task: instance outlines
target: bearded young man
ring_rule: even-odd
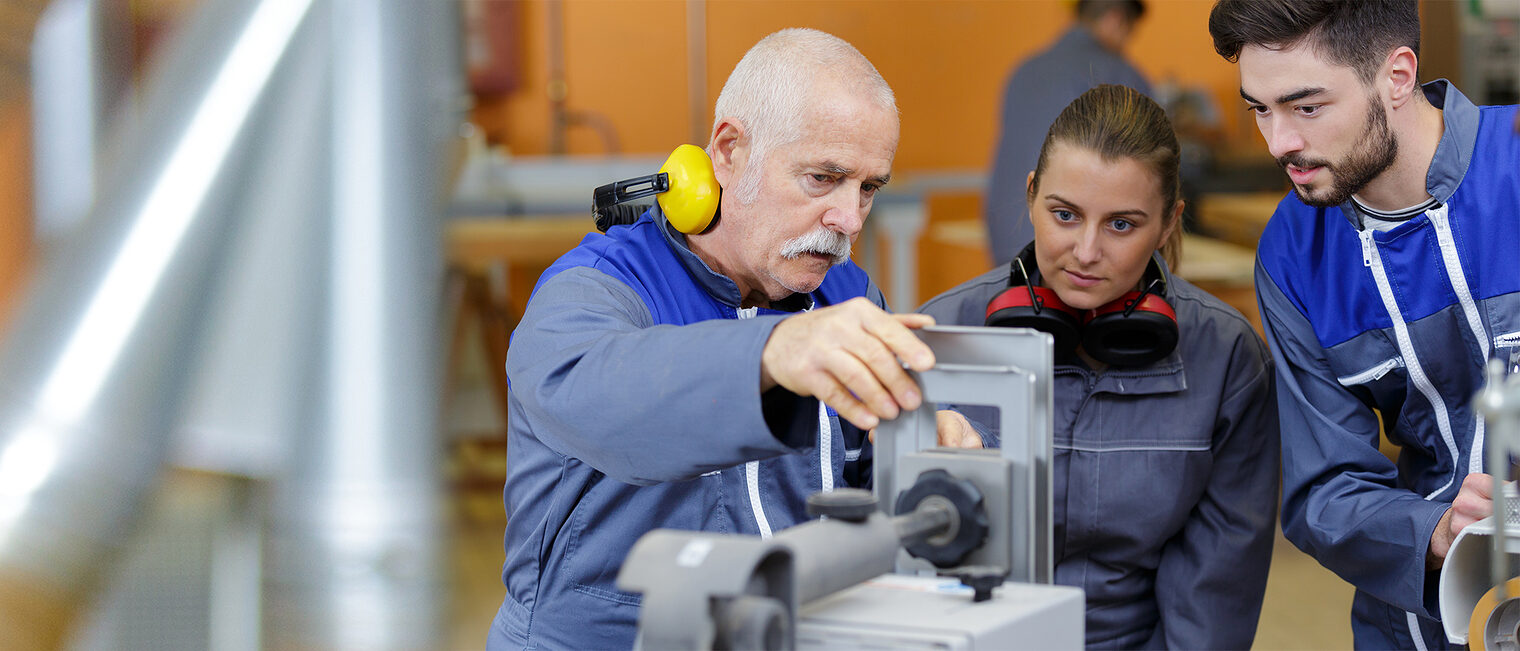
[[[1520,336],[1520,139],[1512,129],[1517,107],[1476,107],[1446,80],[1416,83],[1420,28],[1416,0],[1221,0],[1212,11],[1209,25],[1217,52],[1240,65],[1241,93],[1272,153],[1294,184],[1262,234],[1256,268],[1256,285],[1265,329],[1276,362],[1283,451],[1282,525],[1286,538],[1357,587],[1352,616],[1355,641],[1359,648],[1444,648],[1435,581],[1456,532],[1490,513],[1492,477],[1483,473],[1484,425],[1472,407],[1488,358],[1515,359]],[[1383,433],[1402,450],[1396,464],[1379,452],[1380,415]]]

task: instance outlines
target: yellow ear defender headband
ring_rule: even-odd
[[[597,228],[604,233],[614,225],[634,223],[642,211],[616,210],[617,205],[639,198],[655,196],[667,220],[681,233],[700,233],[708,227],[717,212],[721,190],[715,178],[711,160],[703,149],[689,144],[682,144],[675,149],[656,174],[629,179],[598,187],[593,194],[593,210]]]

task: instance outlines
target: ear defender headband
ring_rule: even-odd
[[[1054,337],[1056,356],[1072,355],[1081,339],[1081,312],[1064,304],[1053,290],[1039,286],[1029,272],[1030,267],[1038,272],[1032,242],[1010,264],[1008,287],[989,302],[986,312],[985,326],[1031,328],[1049,333]]]
[[[1009,289],[1003,291],[988,304],[986,326],[1033,328],[1053,334],[1057,355],[1068,355],[1075,351],[1077,343],[1094,359],[1113,366],[1143,366],[1163,359],[1174,350],[1178,339],[1178,328],[1174,311],[1166,300],[1168,278],[1157,254],[1152,254],[1139,291],[1131,291],[1110,302],[1084,314],[1064,304],[1052,289],[1035,286],[1027,270],[1028,266],[1036,266],[1032,242],[1010,265]]]
[[[654,195],[667,220],[680,232],[690,234],[702,232],[710,225],[718,209],[721,188],[716,181],[711,160],[703,149],[689,144],[682,144],[675,149],[656,174],[633,178],[598,187],[593,192],[593,211],[597,228],[603,232],[616,225],[634,223],[642,211],[616,210],[618,204]]]

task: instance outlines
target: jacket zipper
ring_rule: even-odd
[[[1456,477],[1457,469],[1454,464],[1459,457],[1451,428],[1449,413],[1443,400],[1425,373],[1419,359],[1414,350],[1407,326],[1394,297],[1384,268],[1373,239],[1373,230],[1365,229],[1359,233],[1362,244],[1364,262],[1372,271],[1375,283],[1384,306],[1391,319],[1398,348],[1408,370],[1410,379],[1421,394],[1428,401],[1435,413],[1437,425],[1454,465],[1453,474],[1444,485],[1424,496],[1427,501],[1451,487]]]
[[[1520,332],[1512,332],[1495,337],[1493,341],[1496,357],[1499,353],[1499,349],[1508,349],[1508,357],[1506,361],[1506,371],[1510,374],[1520,373]]]
[[[830,492],[834,490],[834,479],[832,471],[832,427],[826,404],[819,400],[819,427],[818,431],[820,471],[820,487],[823,492]],[[757,460],[745,463],[745,477],[747,491],[758,530],[763,540],[773,536],[773,531],[765,514],[759,491],[759,465]],[[736,318],[741,319],[753,318],[758,312],[758,308],[736,308]]]
[[[1487,360],[1490,355],[1489,340],[1465,277],[1448,219],[1448,206],[1441,205],[1426,212],[1435,228],[1442,261],[1472,334],[1479,343],[1481,355],[1480,359]],[[1469,452],[1469,473],[1479,473],[1483,472],[1485,427],[1484,419],[1475,415],[1474,437]]]
[[[1429,402],[1435,411],[1438,426],[1453,462],[1453,474],[1443,486],[1423,497],[1430,500],[1450,487],[1455,480],[1457,452],[1444,402],[1431,384],[1414,352],[1411,340],[1400,310],[1392,294],[1390,285],[1372,236],[1372,229],[1363,229],[1359,234],[1362,244],[1364,265],[1371,269],[1381,299],[1392,320],[1396,340],[1410,377],[1417,389]],[[1426,651],[1421,628],[1417,617],[1411,612],[1406,611],[1406,622],[1417,651]]]
[[[760,537],[769,539],[772,535],[772,530],[760,499],[759,486],[759,468],[758,461],[750,461],[745,463],[745,478],[747,491],[753,514]],[[743,320],[753,318],[758,312],[757,308],[736,308],[736,318]]]
[[[1352,375],[1336,378],[1342,386],[1353,386],[1379,380],[1392,370],[1402,365],[1402,358],[1393,358],[1380,363],[1375,366]]]
[[[834,488],[834,479],[832,471],[832,427],[827,407],[820,399],[819,404],[819,431],[820,487],[822,492],[832,492]]]

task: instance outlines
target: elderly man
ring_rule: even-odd
[[[1271,152],[1285,170],[1295,190],[1282,200],[1261,238],[1255,275],[1263,322],[1276,364],[1283,451],[1282,529],[1289,540],[1357,587],[1351,623],[1358,648],[1443,648],[1435,579],[1457,531],[1489,513],[1492,478],[1483,472],[1484,423],[1472,406],[1487,358],[1516,359],[1520,325],[1520,276],[1515,267],[1520,241],[1515,199],[1520,196],[1520,139],[1512,129],[1516,106],[1476,106],[1445,79],[1418,84],[1419,19],[1417,1],[1227,0],[1217,3],[1208,21],[1217,51],[1240,65],[1240,92]],[[1378,451],[1380,430],[1402,449],[1396,464]]]
[[[627,648],[634,639],[640,597],[615,589],[615,578],[633,542],[655,527],[767,535],[804,520],[808,493],[869,482],[871,455],[866,430],[920,404],[922,396],[903,368],[930,369],[933,355],[909,330],[933,323],[928,316],[885,313],[881,293],[847,256],[878,191],[888,180],[900,130],[893,93],[876,70],[852,45],[822,32],[792,28],[765,37],[740,60],[717,99],[708,152],[724,194],[717,222],[701,233],[683,235],[670,226],[657,205],[635,223],[590,236],[543,274],[512,341],[506,364],[511,383],[504,578],[506,597],[489,634],[489,648]]]

